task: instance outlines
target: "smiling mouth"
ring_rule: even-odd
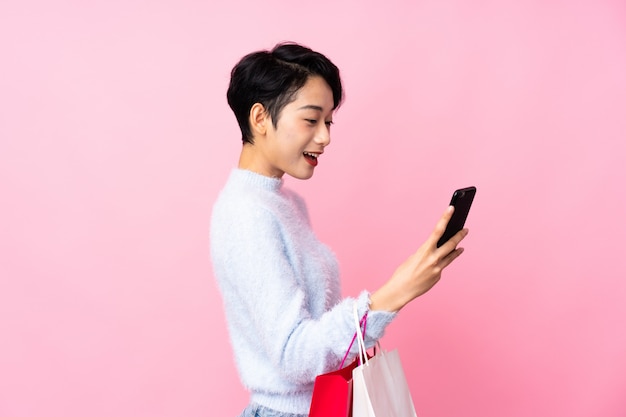
[[[313,166],[317,166],[318,162],[318,155],[313,153],[307,152],[303,152],[303,154],[306,160]]]

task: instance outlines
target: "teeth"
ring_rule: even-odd
[[[304,152],[304,154],[311,157],[315,159],[317,159],[317,155],[307,152]]]

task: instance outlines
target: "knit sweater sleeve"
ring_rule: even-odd
[[[271,210],[256,206],[217,207],[212,227],[212,255],[215,272],[224,300],[229,328],[239,370],[246,385],[255,389],[264,383],[259,379],[271,377],[272,372],[277,372],[285,383],[298,384],[311,383],[317,375],[335,368],[346,351],[354,333],[353,306],[356,301],[360,316],[369,310],[369,295],[365,290],[355,299],[350,298],[333,300],[329,309],[314,318],[311,312],[312,298],[320,295],[311,293],[301,279],[301,271],[286,235],[284,225]],[[383,335],[385,327],[394,319],[394,312],[368,312],[366,343],[370,346]],[[356,354],[356,346],[351,353]]]

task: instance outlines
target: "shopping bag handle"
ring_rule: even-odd
[[[363,334],[364,332],[361,331],[361,327],[359,321],[357,305],[355,302],[353,308],[353,313],[355,322],[357,343],[358,341],[360,364],[368,365],[368,359],[367,352],[365,346]]]
[[[348,357],[354,343],[357,338],[357,333],[356,331],[349,346],[344,356],[339,369],[342,369]],[[368,312],[366,312],[359,322],[358,320],[358,316],[357,319],[358,325],[356,326],[359,331],[363,328],[363,333],[367,332],[366,331],[367,323],[367,318]],[[359,353],[359,358],[361,357],[360,354],[360,350]],[[356,310],[356,302],[355,305],[355,312]],[[361,361],[360,359],[360,363],[362,363]]]

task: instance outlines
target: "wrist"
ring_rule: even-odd
[[[386,285],[385,285],[370,296],[370,310],[375,311],[384,311],[396,313],[411,300],[404,300],[402,296],[394,291]]]

